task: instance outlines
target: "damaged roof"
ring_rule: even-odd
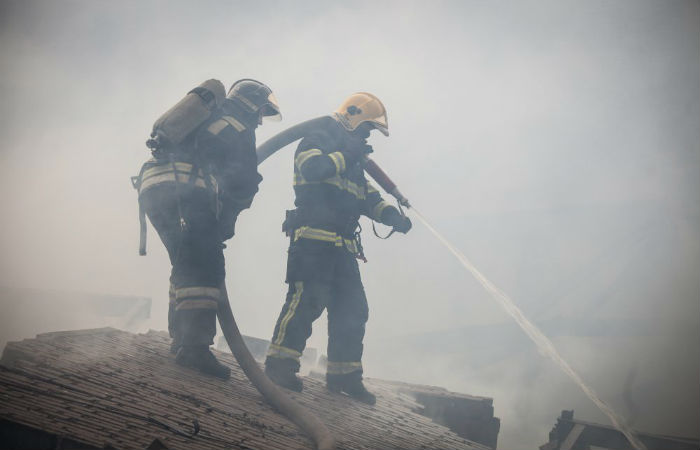
[[[232,356],[217,352],[216,357],[231,368],[231,380],[223,381],[177,366],[169,352],[169,339],[166,333],[153,331],[137,334],[107,328],[103,329],[41,334],[32,339],[9,343],[5,349],[0,367],[0,420],[5,428],[10,425],[36,430],[87,445],[79,448],[110,448],[121,450],[154,448],[181,449],[311,449],[314,445],[295,425],[272,409],[247,379]],[[418,413],[423,406],[396,383],[366,379],[366,384],[378,397],[376,406],[368,406],[341,395],[328,392],[323,381],[307,376],[303,394],[290,393],[293,398],[316,413],[338,438],[338,449],[452,449],[473,450],[490,448],[464,439],[448,428]]]
[[[591,449],[612,450],[633,450],[633,446],[621,432],[614,427],[575,419],[573,410],[564,410],[549,434],[549,442],[539,447],[542,450],[587,450]],[[695,438],[691,438],[661,435],[633,430],[634,434],[643,444],[647,450],[696,450],[700,448],[700,441]]]

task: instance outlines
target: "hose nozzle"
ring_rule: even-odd
[[[410,209],[412,207],[411,206],[408,199],[397,189],[399,188],[393,188],[395,189],[390,192],[389,193],[396,198],[399,203],[400,204],[405,207]]]
[[[385,191],[396,198],[400,205],[410,208],[410,204],[407,198],[401,193],[396,185],[388,176],[374,161],[367,157],[366,156],[365,170]]]

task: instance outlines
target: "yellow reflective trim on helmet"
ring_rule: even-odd
[[[296,282],[294,286],[295,290],[289,307],[286,313],[280,322],[279,330],[278,331],[278,335],[272,344],[279,345],[283,342],[286,332],[286,328],[288,323],[294,315],[297,307],[300,301],[303,290],[303,282]]]
[[[324,153],[318,149],[309,149],[298,154],[295,159],[295,164],[297,168],[301,169],[302,165],[309,159],[315,156],[321,155]]]
[[[327,361],[327,373],[335,375],[342,375],[351,373],[362,369],[362,364],[360,361],[346,362],[337,362]]]

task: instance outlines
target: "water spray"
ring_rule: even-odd
[[[561,370],[579,386],[590,400],[608,417],[616,429],[622,433],[636,450],[647,450],[645,446],[633,433],[631,429],[622,418],[615,413],[611,407],[601,400],[592,388],[588,386],[559,353],[551,341],[527,318],[510,297],[498,288],[477,269],[462,252],[453,245],[429,223],[425,217],[414,207],[412,208],[407,199],[401,194],[396,185],[376,163],[368,159],[365,170],[384,190],[394,196],[401,205],[412,209],[415,216],[452,254],[461,264],[483,287],[507,314],[511,316],[524,332],[535,344],[541,353],[552,360]]]
[[[594,404],[609,418],[616,429],[622,433],[636,450],[647,450],[643,443],[633,435],[632,431],[623,419],[619,416],[590,388],[561,356],[552,343],[535,325],[526,318],[522,312],[506,294],[499,289],[480,272],[476,268],[467,258],[432,226],[421,213],[411,206],[408,200],[398,189],[396,185],[380,167],[371,158],[365,157],[365,171],[388,193],[396,198],[400,212],[404,213],[402,207],[411,208],[416,216],[437,239],[453,254],[466,270],[470,272],[498,304],[512,317],[525,333],[536,345],[542,354],[554,361],[557,366],[577,384]],[[259,164],[275,152],[310,133],[315,129],[329,123],[334,123],[333,119],[328,116],[323,116],[296,125],[282,132],[260,145],[256,151]]]

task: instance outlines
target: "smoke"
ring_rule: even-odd
[[[616,429],[623,433],[631,445],[637,450],[646,450],[646,448],[632,432],[628,424],[599,397],[590,386],[583,381],[580,376],[559,353],[551,342],[522,312],[508,295],[499,289],[489,280],[470,262],[466,256],[446,240],[418,211],[414,209],[414,214],[457,259],[488,292],[491,296],[520,327],[527,336],[531,339],[543,356],[547,357],[557,364],[561,370],[565,373],[608,418]]]
[[[360,90],[374,93],[387,105],[391,137],[373,136],[374,157],[418,208],[538,325],[577,372],[614,408],[629,416],[625,395],[639,407],[634,426],[645,431],[698,436],[699,411],[700,223],[700,85],[700,9],[696,1],[661,1],[577,2],[544,1],[503,4],[476,2],[303,2],[142,2],[136,3],[7,1],[0,3],[0,133],[0,200],[4,208],[0,247],[0,285],[153,298],[150,328],[165,329],[169,260],[155,233],[149,228],[149,256],[137,257],[138,231],[136,196],[128,181],[148,155],[144,144],[154,120],[192,87],[213,76],[229,85],[238,78],[253,77],[270,85],[280,100],[284,121],[259,128],[258,142],[290,125],[332,111],[346,95]],[[438,385],[466,393],[493,396],[497,416],[502,417],[500,448],[531,449],[543,444],[561,409],[574,409],[576,418],[606,423],[606,418],[547,360],[542,358],[507,318],[419,224],[407,235],[379,241],[364,233],[368,263],[361,266],[371,309],[365,342],[367,375]],[[244,212],[226,252],[228,288],[242,333],[269,339],[285,293],[286,238],[279,232],[285,209],[292,207],[291,149],[285,149],[260,166],[264,180],[251,210]],[[49,304],[28,317],[13,311],[11,301],[3,303],[0,326],[25,323],[29,332],[63,304]],[[325,322],[318,321],[308,345],[325,349]],[[97,326],[86,317],[79,326]]]

